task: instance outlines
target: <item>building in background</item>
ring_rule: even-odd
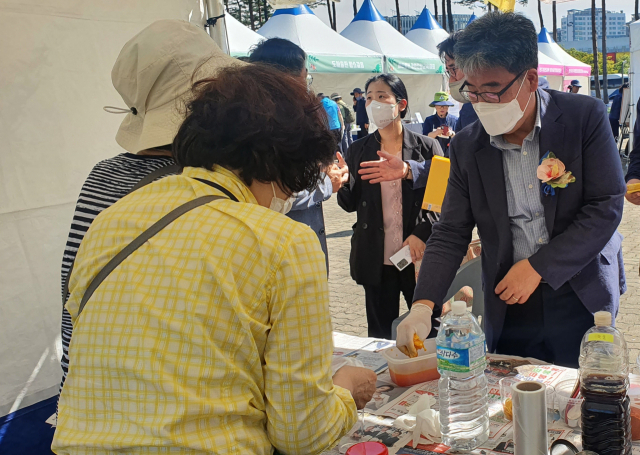
[[[592,37],[591,8],[582,10],[569,10],[566,16],[561,19],[561,27],[558,31],[558,42],[566,49],[574,48],[581,51],[588,52],[592,52]],[[629,24],[626,19],[626,14],[622,11],[618,12],[606,11],[606,26],[607,52],[629,52],[630,48],[629,35]],[[598,46],[601,50],[602,28],[602,8],[596,8],[596,31],[598,39]]]
[[[401,15],[401,21],[402,31],[404,35],[413,27],[419,16],[419,13],[415,15]],[[472,14],[453,14],[454,30],[457,31],[463,29],[467,24]],[[395,16],[385,16],[384,19],[395,28],[397,29],[397,17]],[[442,16],[438,15],[438,22],[444,29]]]

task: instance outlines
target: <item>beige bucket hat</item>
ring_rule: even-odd
[[[125,44],[116,61],[111,74],[114,87],[122,97],[128,109],[105,107],[108,112],[118,112],[127,113],[116,135],[116,142],[126,150],[132,153],[155,147],[171,144],[184,118],[184,103],[190,93],[192,81],[214,76],[219,69],[233,65],[239,65],[243,63],[223,53],[210,36],[202,29],[184,21],[176,20],[160,20],[147,27]]]

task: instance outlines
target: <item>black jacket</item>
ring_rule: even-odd
[[[379,160],[377,153],[380,149],[380,140],[379,131],[353,143],[347,153],[347,162],[351,176],[351,183],[340,189],[337,195],[339,205],[347,212],[357,211],[357,221],[353,228],[354,232],[351,241],[350,265],[352,278],[360,285],[377,285],[381,282],[384,259],[384,236],[382,202],[380,184],[371,184],[367,181],[363,181],[358,173],[362,162]],[[431,225],[428,221],[418,222],[425,190],[424,186],[414,189],[412,180],[402,180],[403,223],[403,240],[412,234],[426,242],[431,232]],[[412,132],[405,128],[404,133],[402,153],[403,160],[413,160],[419,162],[431,159],[439,145],[434,139]]]
[[[357,100],[356,104],[353,108],[356,114],[356,124],[362,127],[364,125],[369,123],[368,115],[366,109],[366,98],[362,97]]]

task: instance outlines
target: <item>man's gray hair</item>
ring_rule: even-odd
[[[472,75],[480,71],[495,68],[503,68],[515,75],[538,66],[538,57],[537,34],[533,23],[527,18],[520,14],[512,13],[490,12],[470,23],[459,35],[454,49],[456,65],[467,75]]]

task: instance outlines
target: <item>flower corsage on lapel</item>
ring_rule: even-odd
[[[548,151],[540,161],[540,164],[537,169],[537,176],[542,182],[541,190],[545,196],[555,196],[555,188],[566,188],[569,183],[573,183],[576,179],[570,171],[566,171],[564,163],[557,158],[553,152]]]

